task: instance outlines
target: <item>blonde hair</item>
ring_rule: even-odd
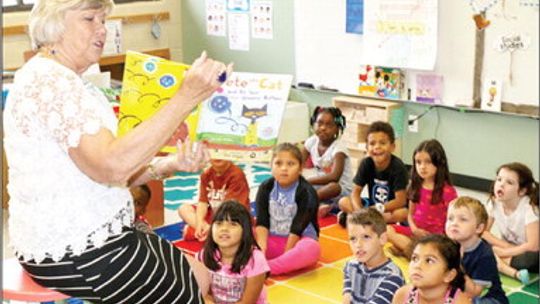
[[[114,6],[113,0],[38,0],[34,5],[29,16],[28,31],[30,37],[33,51],[43,46],[59,41],[65,29],[64,21],[65,13],[70,10],[100,9],[104,9],[108,15],[112,10]]]
[[[465,207],[469,209],[474,215],[476,219],[477,225],[483,224],[485,225],[487,224],[488,216],[485,206],[478,200],[467,196],[463,196],[457,198],[450,203],[450,208],[454,208]]]

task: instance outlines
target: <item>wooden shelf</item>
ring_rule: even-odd
[[[170,12],[158,12],[160,13],[140,14],[132,15],[128,15],[110,16],[107,20],[116,20],[121,19],[123,24],[127,24],[147,22],[151,22],[155,20],[160,21],[165,21],[170,19]],[[27,34],[27,24],[22,24],[20,25],[12,25],[3,27],[3,36],[18,35],[23,35]]]

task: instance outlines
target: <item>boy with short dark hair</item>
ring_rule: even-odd
[[[352,191],[351,196],[342,198],[339,202],[339,206],[343,213],[339,214],[338,218],[341,225],[345,226],[345,213],[350,213],[365,207],[374,207],[382,213],[384,218],[387,223],[405,222],[407,218],[406,197],[406,188],[408,181],[408,174],[404,164],[398,157],[392,154],[395,149],[395,138],[394,131],[391,125],[385,122],[378,121],[371,124],[367,132],[366,146],[367,150],[367,156],[362,161],[353,180],[354,185]],[[361,198],[362,189],[367,185],[370,199],[365,199]]]
[[[507,298],[502,288],[495,256],[490,245],[481,238],[487,223],[488,215],[484,205],[479,201],[470,197],[463,196],[456,199],[451,202],[448,209],[446,226],[445,230],[448,237],[457,242],[461,245],[462,259],[462,263],[465,274],[465,288],[464,292],[470,297],[474,299],[474,303],[505,304],[509,303]],[[484,289],[489,289],[485,295],[480,296]]]
[[[248,211],[250,211],[249,202],[249,186],[245,175],[242,170],[231,161],[220,159],[210,159],[211,166],[202,173],[201,178],[199,192],[199,202],[195,205],[184,204],[178,210],[179,215],[186,223],[183,236],[184,240],[193,240],[204,241],[208,235],[213,211],[217,210],[221,203],[227,200],[235,200],[245,206]]]
[[[355,258],[347,262],[344,269],[343,303],[391,303],[394,294],[400,287],[404,285],[404,280],[400,269],[384,254],[383,247],[387,241],[386,230],[386,223],[381,214],[373,208],[367,208],[354,212],[348,216],[347,228],[349,237],[349,243],[352,251]]]

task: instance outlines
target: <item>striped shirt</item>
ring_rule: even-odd
[[[373,269],[369,269],[362,263],[356,260],[352,260],[347,262],[344,268],[344,281],[343,294],[350,293],[352,299],[352,303],[391,303],[393,296],[397,290],[404,285],[404,280],[400,269],[390,260],[378,267]]]

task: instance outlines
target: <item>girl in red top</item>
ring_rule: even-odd
[[[448,206],[453,199],[457,197],[457,193],[451,182],[446,155],[442,146],[437,140],[433,139],[420,143],[413,153],[413,165],[411,175],[411,181],[407,190],[407,194],[409,202],[408,223],[409,226],[388,225],[388,239],[399,253],[404,253],[410,246],[412,237],[421,237],[431,233],[440,234],[444,234],[445,224]]]

